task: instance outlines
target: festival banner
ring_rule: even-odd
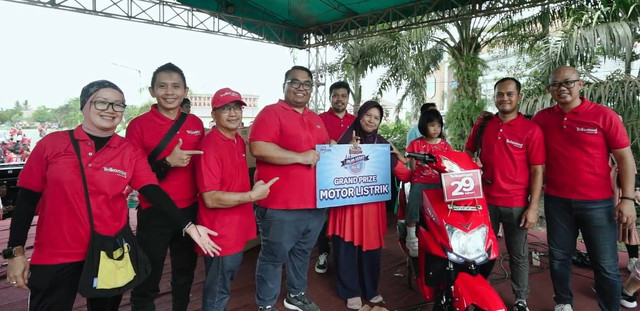
[[[316,171],[316,194],[317,208],[323,208],[373,202],[387,201],[391,199],[390,144],[362,144],[357,148],[350,144],[341,144],[339,145],[317,145],[316,150],[321,154]]]

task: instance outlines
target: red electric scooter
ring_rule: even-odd
[[[427,164],[441,173],[457,173],[443,176],[443,189],[424,190],[422,198],[421,218],[416,231],[419,244],[419,258],[410,258],[403,239],[400,235],[400,243],[407,254],[410,271],[415,271],[415,283],[427,302],[434,302],[433,310],[441,311],[458,310],[479,310],[496,311],[507,310],[500,297],[489,283],[487,279],[492,270],[494,261],[499,255],[499,246],[491,226],[486,201],[482,196],[476,198],[459,200],[455,199],[455,194],[468,194],[474,191],[481,191],[480,173],[479,168],[465,152],[452,151],[432,154],[408,153],[407,156]],[[472,174],[476,177],[475,181],[467,176]]]

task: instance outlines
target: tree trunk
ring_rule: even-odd
[[[353,114],[356,115],[361,103],[361,87],[360,83],[361,77],[361,73],[357,68],[354,76],[353,97],[354,102],[353,103]]]

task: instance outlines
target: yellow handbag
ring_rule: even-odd
[[[130,245],[126,242],[122,247],[115,250],[110,257],[106,251],[100,251],[100,256],[96,287],[98,289],[109,289],[122,287],[132,281],[136,274],[132,264],[129,251],[130,251]]]

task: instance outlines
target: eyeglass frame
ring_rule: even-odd
[[[232,110],[237,113],[242,113],[244,109],[245,105],[244,105],[240,103],[230,103],[220,107],[214,108],[214,111],[218,111],[224,114],[227,114],[231,112],[231,110]]]
[[[303,89],[308,91],[313,89],[313,85],[314,86],[312,82],[308,81],[303,82],[297,79],[290,79],[285,81],[285,83],[289,84],[292,87],[296,89],[298,89],[302,86]],[[295,83],[299,84],[297,87],[293,84],[297,84]],[[306,87],[304,86],[308,86],[308,88]]]
[[[548,84],[547,87],[549,90],[554,91],[558,90],[561,86],[566,88],[567,89],[571,89],[575,87],[575,83],[581,81],[581,79],[576,79],[574,80],[568,80],[561,82],[557,82]],[[572,86],[567,85],[565,84],[569,84]]]
[[[127,105],[123,102],[122,103],[116,102],[110,102],[106,100],[96,99],[97,100],[92,100],[91,103],[93,104],[94,108],[100,111],[107,111],[111,106],[111,109],[115,112],[124,112],[126,109]],[[98,108],[96,102],[102,102],[107,104],[107,106],[103,109]],[[116,104],[120,104],[122,106],[122,110],[116,110]]]

